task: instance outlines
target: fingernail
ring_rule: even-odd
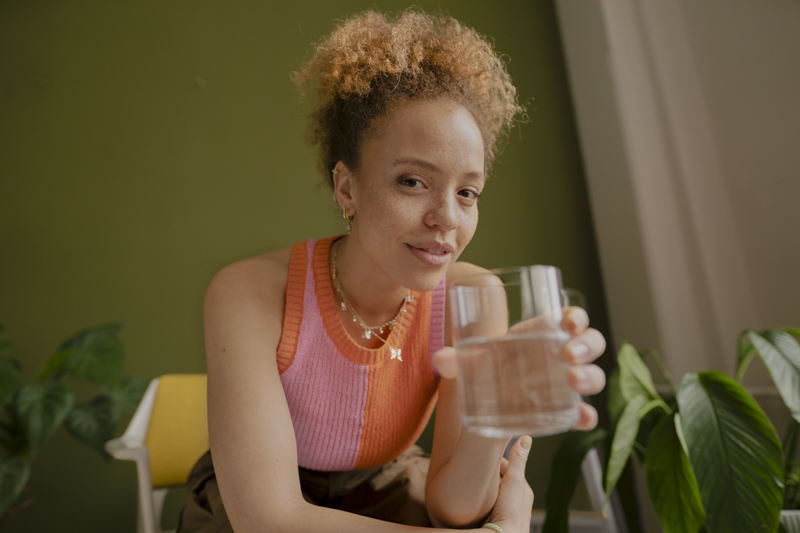
[[[572,324],[574,328],[585,327],[585,321],[583,317],[579,317],[575,317],[571,319]]]
[[[580,384],[584,384],[588,379],[589,378],[588,373],[585,369],[579,368],[577,368],[573,370],[575,377],[579,383]]]
[[[530,449],[532,442],[532,440],[530,436],[523,436],[521,437],[520,438],[520,444],[521,448],[526,450]]]
[[[589,350],[587,345],[583,343],[577,343],[570,345],[570,351],[575,359],[579,359],[583,357],[587,354]]]

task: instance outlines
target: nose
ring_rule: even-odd
[[[458,210],[457,199],[452,194],[442,194],[436,196],[425,217],[425,223],[432,227],[437,227],[444,231],[455,229],[458,225]]]

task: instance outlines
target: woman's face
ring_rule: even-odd
[[[355,215],[352,235],[376,268],[404,287],[420,291],[429,291],[439,283],[449,267],[456,261],[474,234],[478,220],[478,198],[485,185],[483,144],[480,131],[470,112],[464,107],[449,100],[413,101],[403,105],[381,124],[377,131],[363,146],[361,164],[352,181],[350,213]]]

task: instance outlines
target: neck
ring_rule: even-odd
[[[360,317],[369,325],[374,325],[383,323],[394,318],[409,291],[384,274],[369,259],[357,239],[351,234],[340,239],[333,244],[334,248],[330,254],[331,270],[334,254],[337,262],[336,271],[337,282]]]

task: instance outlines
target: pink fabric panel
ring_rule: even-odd
[[[322,471],[350,471],[356,463],[364,420],[364,413],[368,389],[368,367],[355,364],[343,356],[337,349],[325,330],[316,297],[313,270],[313,254],[317,240],[308,241],[308,264],[304,296],[304,310],[295,357],[291,365],[281,376],[282,381],[293,423],[298,448],[298,464],[305,468]]]
[[[431,359],[431,368],[438,381],[440,376],[436,370],[432,363],[432,358],[434,353],[445,346],[445,317],[446,295],[446,278],[443,278],[441,282],[430,292],[431,302],[429,340],[429,358]]]

